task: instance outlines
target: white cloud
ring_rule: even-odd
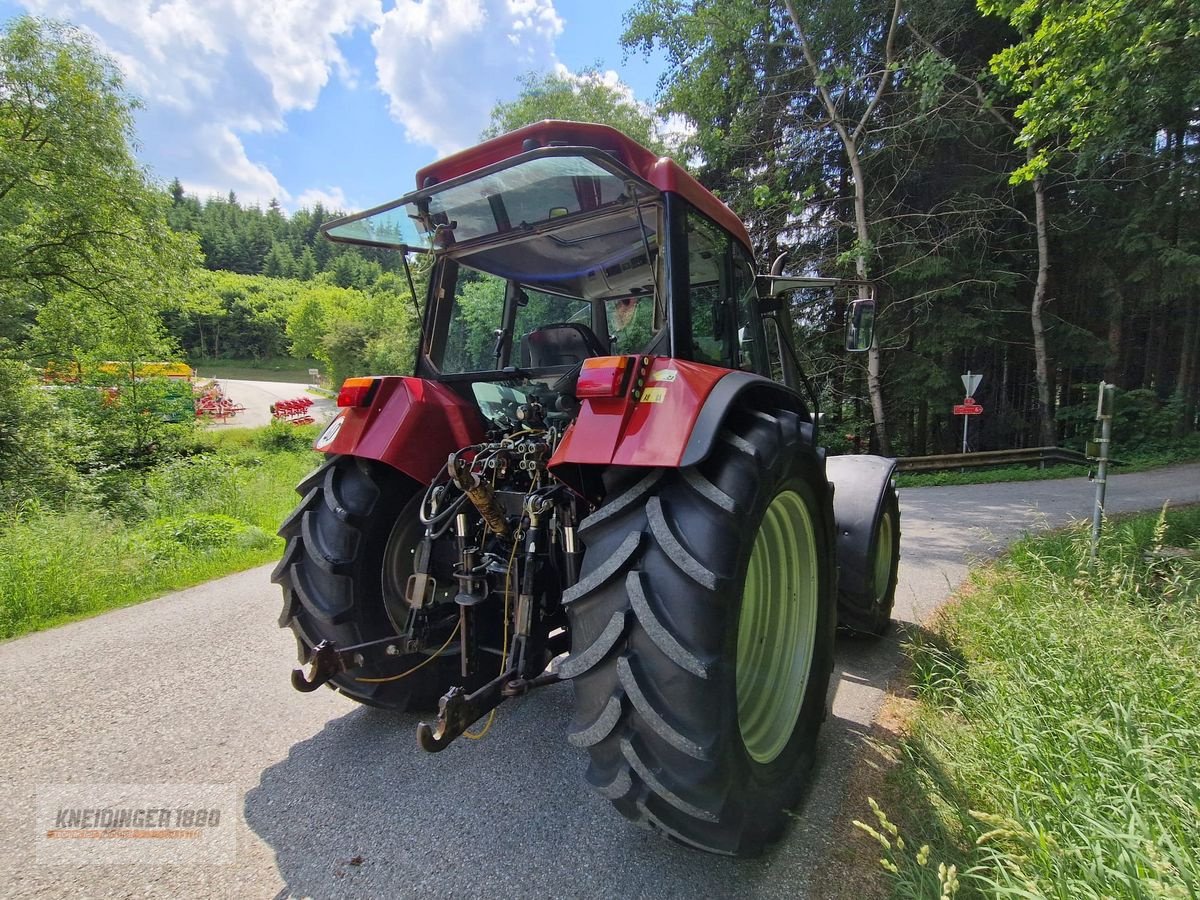
[[[554,75],[573,85],[573,93],[578,93],[580,87],[591,85],[599,85],[609,89],[619,98],[620,102],[637,107],[649,114],[651,110],[647,104],[637,101],[631,87],[620,80],[619,74],[615,70],[573,72],[561,62],[554,66]]]
[[[250,160],[241,141],[229,127],[221,124],[201,125],[190,137],[197,142],[191,153],[191,160],[197,171],[211,171],[217,173],[217,180],[208,181],[202,180],[203,176],[181,181],[189,192],[204,198],[216,195],[224,196],[232,189],[244,203],[265,205],[271,197],[283,201],[290,199],[289,195],[268,167]]]
[[[386,13],[373,35],[379,88],[388,96],[391,117],[403,126],[409,139],[435,148],[442,155],[475,143],[499,94],[514,86],[514,77],[526,71],[548,68],[555,63],[554,44],[564,25],[551,0],[397,0],[397,5]]]
[[[264,204],[273,197],[291,209],[315,200],[345,208],[345,199],[335,187],[286,188],[273,168],[279,164],[247,152],[248,136],[286,131],[289,113],[316,109],[323,90],[334,78],[351,87],[374,76],[375,86],[385,96],[390,117],[402,125],[408,139],[444,154],[475,143],[496,100],[515,94],[519,74],[556,66],[555,42],[565,27],[553,0],[16,0],[35,14],[73,22],[96,38],[98,44],[123,70],[129,90],[146,102],[138,117],[139,140],[151,152],[157,178],[178,177],[188,191],[204,196],[235,191],[242,200]],[[338,41],[368,32],[375,51],[375,73],[369,70],[370,59],[346,60]],[[621,84],[615,72],[604,72],[605,83]]]
[[[295,198],[294,204],[296,208],[312,208],[319,203],[328,211],[334,211],[349,212],[350,208],[342,188],[335,186],[331,186],[327,188],[312,188],[305,191]]]
[[[672,113],[665,117],[656,117],[654,124],[655,136],[671,151],[677,151],[683,142],[696,134],[697,128],[695,124],[685,116],[677,113]]]
[[[383,19],[380,0],[21,0],[32,13],[74,22],[93,34],[124,72],[130,89],[144,100],[147,108],[138,116],[142,141],[161,141],[168,148],[157,156],[170,160],[171,171],[155,173],[164,178],[177,175],[189,190],[203,195],[233,190],[249,201],[290,200],[289,194],[265,164],[248,159],[240,134],[283,130],[287,112],[314,109],[323,88],[334,75],[350,82],[354,74],[338,47],[337,39]]]

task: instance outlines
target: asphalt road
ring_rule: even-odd
[[[783,843],[760,860],[733,861],[681,849],[627,823],[582,784],[583,758],[562,738],[570,715],[570,686],[555,686],[504,706],[491,733],[481,742],[459,741],[438,756],[424,755],[414,741],[417,718],[363,709],[327,690],[304,696],[291,690],[286,677],[295,657],[290,637],[275,626],[281,602],[263,567],[92,619],[0,645],[0,679],[6,694],[0,768],[8,790],[0,811],[0,894],[47,897],[488,897],[822,897],[822,885],[809,883],[808,873],[823,853],[842,801],[847,770],[861,746],[899,652],[895,636],[879,642],[840,640],[834,714],[824,731],[814,787]],[[61,783],[232,784],[240,801],[236,860],[227,866],[48,865],[38,862],[34,816],[39,784]],[[912,623],[928,615],[964,577],[970,560],[992,554],[1026,529],[1087,516],[1093,487],[1081,479],[902,491],[903,536],[897,618]],[[1200,500],[1200,464],[1114,477],[1110,486],[1111,512]]]

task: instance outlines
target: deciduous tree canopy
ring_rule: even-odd
[[[118,73],[81,32],[64,25],[24,17],[15,21],[0,38],[0,337],[11,347],[35,344],[47,353],[106,352],[154,344],[159,333],[157,315],[170,301],[192,259],[192,242],[166,227],[165,200],[147,181],[131,154],[133,100],[125,93]]]

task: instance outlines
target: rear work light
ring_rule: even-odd
[[[626,381],[626,376],[630,367],[631,357],[623,356],[588,357],[584,362],[576,386],[576,396],[581,399],[588,398],[605,398],[622,396]]]
[[[376,379],[369,377],[354,377],[345,380],[337,396],[337,407],[363,407],[368,406],[372,397],[376,383]]]

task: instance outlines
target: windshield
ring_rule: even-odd
[[[436,268],[424,351],[429,362],[442,374],[496,371],[512,366],[524,369],[577,365],[590,356],[642,353],[666,325],[658,249],[662,207],[654,203],[639,207],[623,207],[570,221],[552,229],[447,254]]]
[[[590,356],[640,353],[651,341],[656,333],[653,297],[628,295],[603,299],[583,299],[545,292],[526,282],[508,279],[461,264],[448,273],[445,283],[453,278],[453,291],[444,295],[445,327],[429,348],[431,360],[443,374],[496,371],[508,366],[529,369],[576,366]]]
[[[616,207],[632,201],[631,180],[583,156],[565,155],[531,159],[457,184],[452,182],[417,193],[366,212],[330,223],[324,230],[334,240],[413,249],[446,248],[467,242],[531,229],[556,219]],[[641,197],[657,196],[654,189],[641,185]]]

